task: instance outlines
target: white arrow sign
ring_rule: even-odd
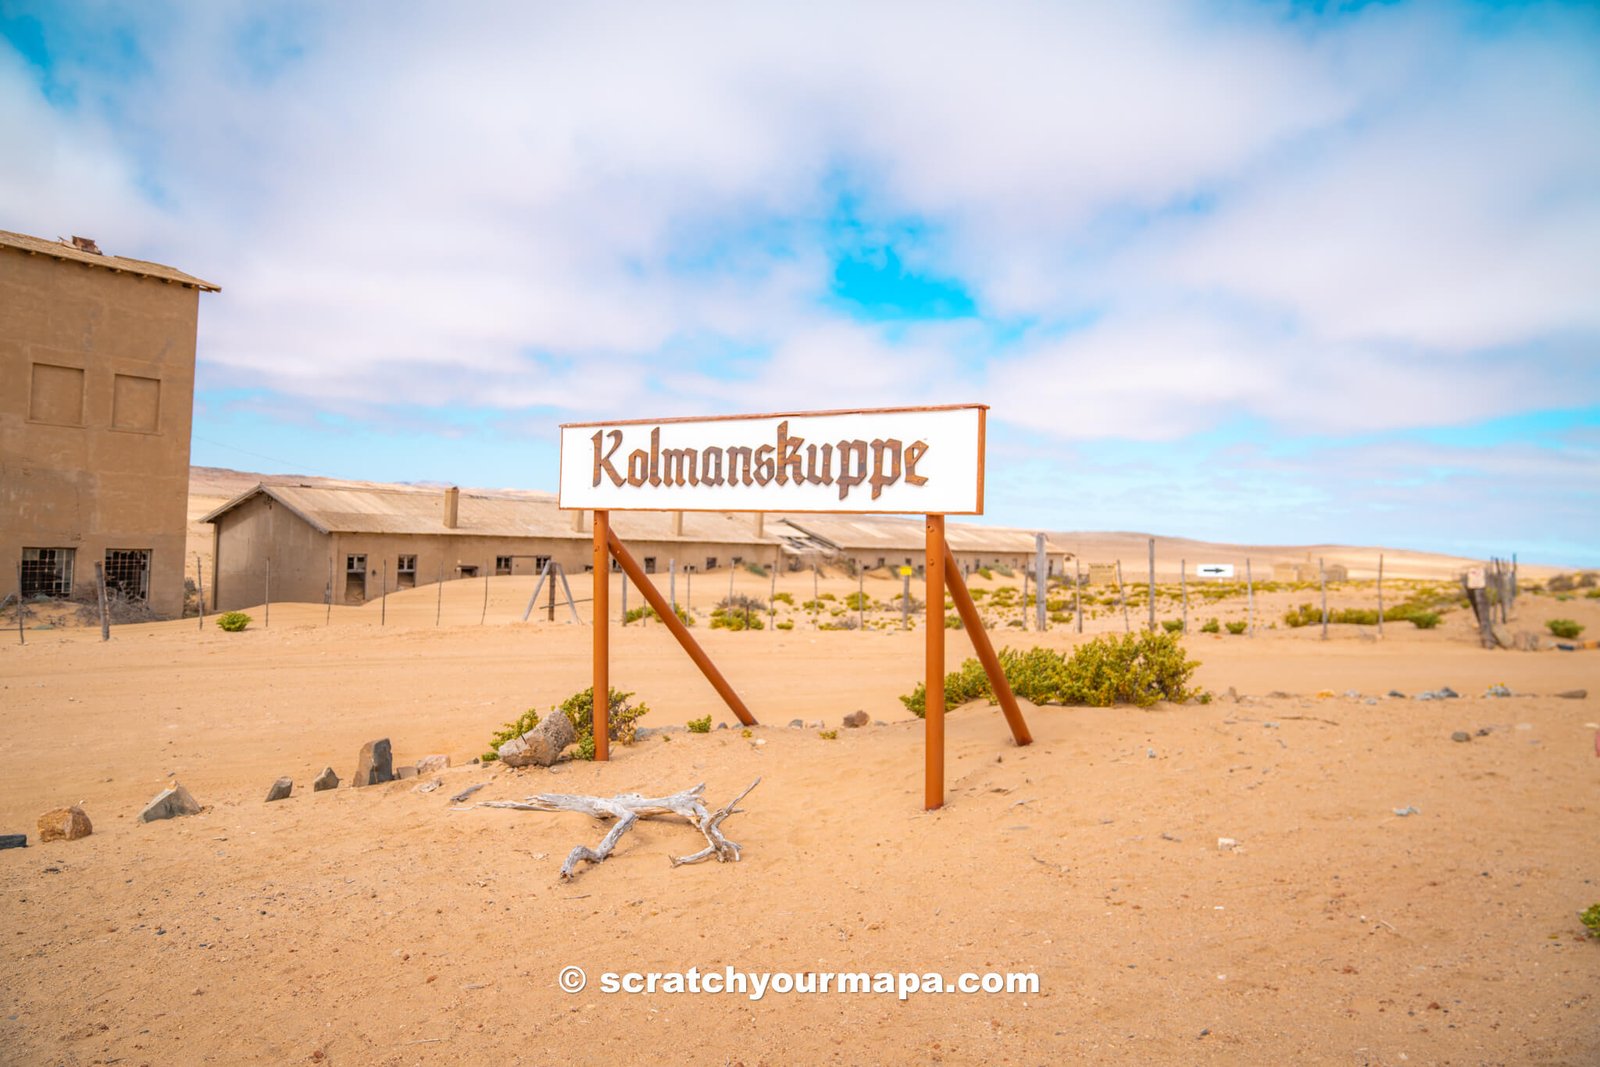
[[[1199,564],[1197,568],[1197,574],[1202,577],[1221,577],[1232,578],[1234,574],[1234,566],[1230,564]]]

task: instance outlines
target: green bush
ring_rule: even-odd
[[[1215,634],[1220,633],[1221,628],[1219,620],[1214,617],[1207,620],[1200,628],[1200,633]]]
[[[945,628],[948,630],[964,630],[964,624],[958,613],[948,613],[945,617]]]
[[[1600,903],[1595,903],[1580,914],[1580,920],[1585,928],[1587,935],[1591,937],[1600,938]]]
[[[837,728],[830,730],[823,730],[819,732],[819,736],[823,739],[832,740],[836,740],[839,736]]]
[[[688,720],[686,725],[689,732],[694,733],[706,734],[711,731],[712,717],[708,714],[700,719]]]
[[[775,629],[788,631],[789,630],[793,630],[795,625],[792,620],[783,620],[775,623]]]
[[[624,616],[624,625],[642,620],[653,620],[660,621],[660,617],[653,607],[647,604],[630,610]],[[685,626],[695,626],[695,618],[680,604],[674,611]]]
[[[760,630],[766,628],[762,617],[768,607],[761,599],[741,594],[736,594],[721,601],[711,613],[711,629],[723,629],[735,632],[749,630]]]
[[[1098,638],[1078,646],[1069,657],[1042,647],[1020,652],[1005,647],[998,655],[1004,675],[1016,695],[1037,704],[1108,706],[1125,702],[1146,708],[1160,700],[1179,702],[1197,694],[1187,684],[1199,662],[1186,660],[1181,646],[1171,634],[1142,633]],[[981,697],[994,698],[987,675],[977,659],[968,659],[945,679],[945,707],[952,708]],[[919,718],[926,714],[926,687],[919,683],[912,693],[899,698]]]
[[[1247,626],[1247,622],[1243,621],[1230,621],[1224,624],[1229,634],[1234,635],[1240,635],[1246,632]]]
[[[757,563],[748,563],[744,565],[746,570],[754,575],[762,577],[768,576],[768,570],[764,565]]]
[[[845,603],[850,610],[859,611],[866,610],[872,607],[871,599],[864,592],[850,593],[846,598]]]
[[[793,606],[795,602],[792,594],[785,591],[772,594],[774,602],[782,602],[787,604]]]
[[[559,711],[567,715],[574,728],[577,746],[575,758],[582,760],[594,759],[593,714],[593,686],[573,695],[551,712]],[[612,688],[609,693],[608,737],[625,745],[634,743],[637,728],[636,720],[649,712],[648,706],[642,703],[636,705],[630,704],[631,692],[624,693]],[[481,757],[485,763],[498,758],[498,750],[505,742],[534,728],[541,718],[535,709],[529,708],[519,719],[507,724],[492,735],[489,750]]]
[[[1312,604],[1304,603],[1296,609],[1292,609],[1285,614],[1284,622],[1293,629],[1309,625],[1320,624],[1322,617],[1320,610],[1316,609]]]
[[[1572,620],[1559,618],[1546,621],[1546,626],[1555,637],[1566,639],[1575,639],[1584,631],[1584,626]]]
[[[1181,633],[1184,627],[1183,619],[1169,619],[1163,620],[1161,624],[1165,632],[1173,634]]]
[[[232,611],[220,615],[216,620],[219,627],[226,632],[238,632],[244,630],[252,620],[251,616],[243,612]]]

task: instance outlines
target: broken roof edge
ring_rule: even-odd
[[[335,532],[332,528],[307,514],[280,494],[273,491],[273,486],[267,483],[257,483],[256,485],[223,504],[201,518],[199,522],[215,525],[220,517],[242,505],[259,494],[269,497],[284,507],[321,534],[330,535]]]
[[[125,257],[85,251],[67,243],[4,230],[0,230],[0,247],[9,248],[30,255],[47,255],[60,260],[76,262],[109,270],[115,273],[129,273],[210,292],[221,292],[221,286],[166,265]]]

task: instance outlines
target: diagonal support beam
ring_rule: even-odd
[[[1015,698],[952,553],[945,544],[944,565],[947,587],[986,673],[1018,747],[1030,745],[1032,738]]]
[[[742,724],[749,726],[757,725],[757,721],[725,678],[698,644],[680,619],[615,533],[608,528],[606,534],[610,554],[615,557],[627,576],[639,589],[654,610]]]

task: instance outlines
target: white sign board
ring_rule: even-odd
[[[1235,571],[1234,564],[1198,564],[1197,569],[1197,574],[1202,577],[1229,578],[1234,577]]]
[[[1473,590],[1486,588],[1486,576],[1485,569],[1481,567],[1472,567],[1467,569],[1466,573],[1467,583],[1467,588]]]
[[[966,406],[568,424],[562,426],[559,505],[563,509],[982,514],[986,407]]]

